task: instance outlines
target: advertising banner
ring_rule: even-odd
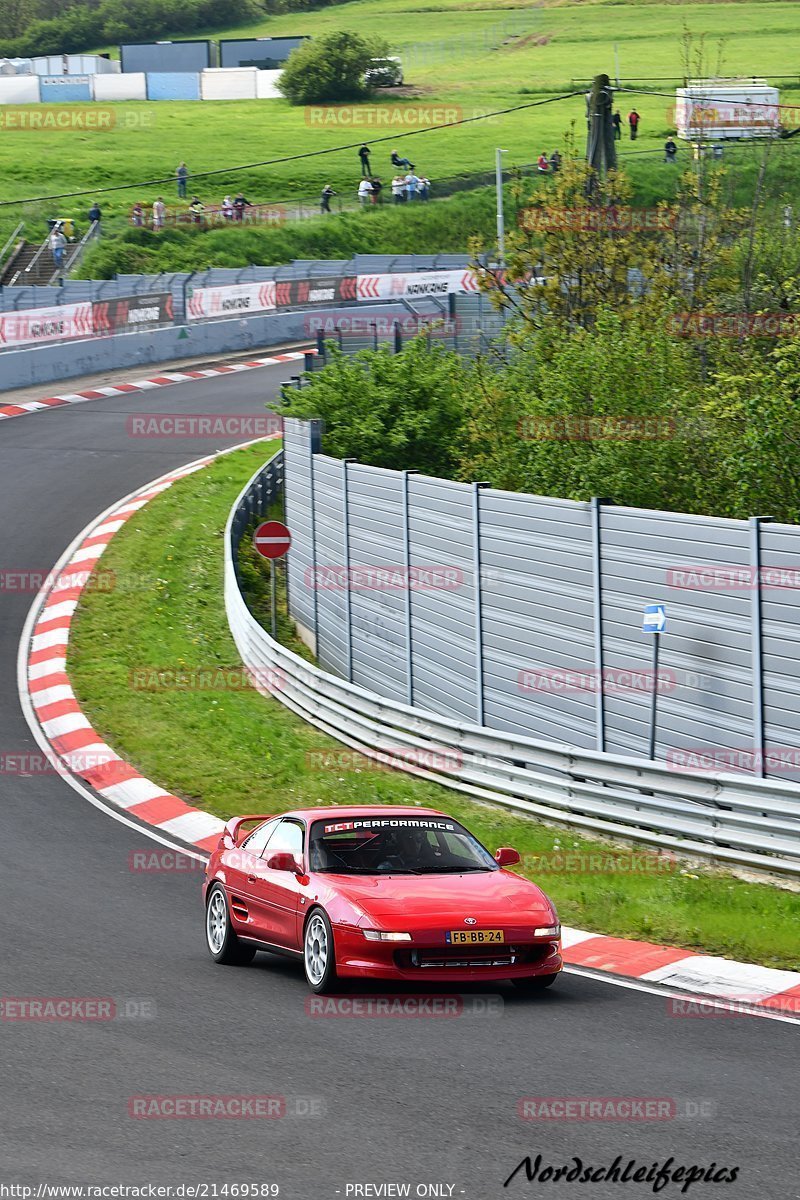
[[[275,310],[276,306],[276,286],[273,280],[263,283],[240,284],[190,289],[187,294],[187,319],[191,321],[253,314]]]
[[[371,275],[358,275],[358,300],[387,299],[407,299],[442,296],[452,293],[475,292],[479,291],[476,277],[473,271],[462,269],[450,270],[417,272],[406,274],[398,273]]]
[[[0,349],[89,337],[93,336],[92,303],[81,303],[48,308],[42,308],[0,313]]]
[[[97,336],[130,330],[135,331],[172,323],[173,319],[173,301],[170,292],[141,294],[133,296],[117,297],[109,301],[94,302],[93,307],[93,328]]]

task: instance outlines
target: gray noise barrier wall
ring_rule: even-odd
[[[392,701],[518,736],[558,740],[581,750],[646,757],[653,689],[657,687],[656,759],[672,768],[735,772],[800,781],[800,528],[753,518],[749,522],[625,508],[514,493],[336,460],[320,452],[321,423],[286,420],[285,462],[287,519],[294,538],[288,567],[291,614],[314,637],[320,667]],[[661,602],[666,605],[668,625],[661,637],[658,680],[652,676],[653,635],[641,631],[644,605]]]

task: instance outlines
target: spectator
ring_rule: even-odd
[[[410,162],[407,158],[400,158],[396,149],[391,152],[391,162],[394,167],[399,168],[403,168],[413,172],[414,168],[414,164]]]
[[[131,216],[132,224],[136,227],[144,227],[144,212],[143,205],[138,201],[133,207]]]
[[[163,197],[159,196],[153,205],[152,214],[152,222],[154,231],[160,231],[164,225],[166,212],[166,208]]]
[[[205,207],[197,196],[193,196],[190,204],[189,209],[193,223],[198,224],[202,224],[204,220]]]
[[[90,224],[97,223],[99,233],[99,224],[101,220],[101,210],[97,201],[94,201],[88,213],[88,217]]]
[[[324,186],[321,194],[320,203],[321,213],[331,212],[330,204],[331,198],[337,194],[329,183]]]
[[[179,198],[186,198],[187,192],[187,181],[189,172],[185,162],[181,161],[175,172],[177,183],[177,193]]]
[[[550,169],[550,162],[545,152],[542,152],[537,161],[537,170],[541,173],[548,173]]]
[[[393,198],[395,204],[404,203],[406,199],[406,194],[405,177],[399,174],[392,178],[391,187]]]
[[[664,149],[665,155],[664,161],[667,163],[672,163],[676,162],[678,146],[670,136],[665,143]]]
[[[628,119],[630,130],[630,136],[631,140],[636,140],[638,131],[638,126],[641,119],[637,111],[634,108],[630,113]]]
[[[425,175],[420,177],[419,198],[424,201],[428,200],[430,192],[431,182]]]
[[[63,265],[65,248],[67,244],[67,240],[62,231],[60,222],[54,226],[49,236],[49,244],[53,259],[56,269],[60,271]]]
[[[621,115],[619,111],[615,111],[612,117],[612,123],[614,131],[614,140],[621,140],[622,135],[621,130]]]
[[[382,183],[379,177],[373,177],[371,180],[373,190],[370,198],[373,205],[381,202],[380,196],[383,189]]]
[[[361,167],[362,177],[366,178],[371,174],[370,163],[370,151],[368,146],[365,142],[360,148],[358,152],[361,163]]]
[[[233,206],[236,220],[240,222],[244,221],[244,211],[246,207],[252,207],[251,202],[245,198],[241,192],[236,195],[233,201]]]
[[[411,170],[405,177],[406,194],[409,201],[412,201],[416,199],[420,182],[419,178]]]
[[[365,178],[361,180],[358,189],[358,199],[361,206],[364,207],[369,201],[373,188],[369,179]]]
[[[550,158],[550,169],[552,173],[557,173],[560,169],[562,159],[558,150],[554,150]]]

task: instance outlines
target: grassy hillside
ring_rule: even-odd
[[[389,150],[396,144],[433,179],[491,168],[496,145],[508,149],[508,164],[531,162],[544,149],[552,150],[573,127],[581,150],[585,131],[583,96],[455,128],[410,136],[419,109],[433,110],[433,116],[465,116],[548,98],[604,70],[614,76],[616,43],[620,76],[665,95],[619,95],[623,117],[634,103],[643,118],[639,141],[621,143],[623,161],[651,166],[672,123],[670,112],[676,79],[684,74],[682,30],[705,37],[707,67],[727,72],[783,76],[782,101],[800,106],[800,77],[797,73],[800,25],[793,2],[689,3],[609,3],[605,0],[524,5],[502,0],[358,0],[315,12],[278,16],[235,30],[236,35],[310,33],[349,28],[386,37],[403,57],[409,88],[402,94],[338,111],[333,121],[320,124],[312,115],[281,100],[115,105],[115,127],[102,131],[5,129],[0,144],[1,200],[147,181],[170,175],[181,158],[196,172],[336,147],[382,135],[391,140],[375,148],[373,168],[386,176]],[[327,180],[343,195],[353,195],[359,172],[355,149],[197,181],[195,187],[207,203],[218,201],[229,188],[242,187],[249,199],[277,201],[294,196],[314,196]],[[54,215],[85,216],[90,197],[0,210],[0,228],[23,215],[30,221]],[[175,193],[170,185],[153,185],[103,196],[105,212],[123,214],[135,200],[150,202],[158,192]],[[800,138],[775,149],[779,175],[793,188]],[[220,28],[206,32],[217,37],[233,31]],[[733,155],[752,157],[751,149]]]

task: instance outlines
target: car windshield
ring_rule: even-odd
[[[392,874],[445,874],[497,870],[498,866],[492,857],[471,834],[456,822],[447,817],[379,817],[364,816],[337,820],[321,820],[314,823],[308,844],[311,871],[345,874],[387,875]]]

